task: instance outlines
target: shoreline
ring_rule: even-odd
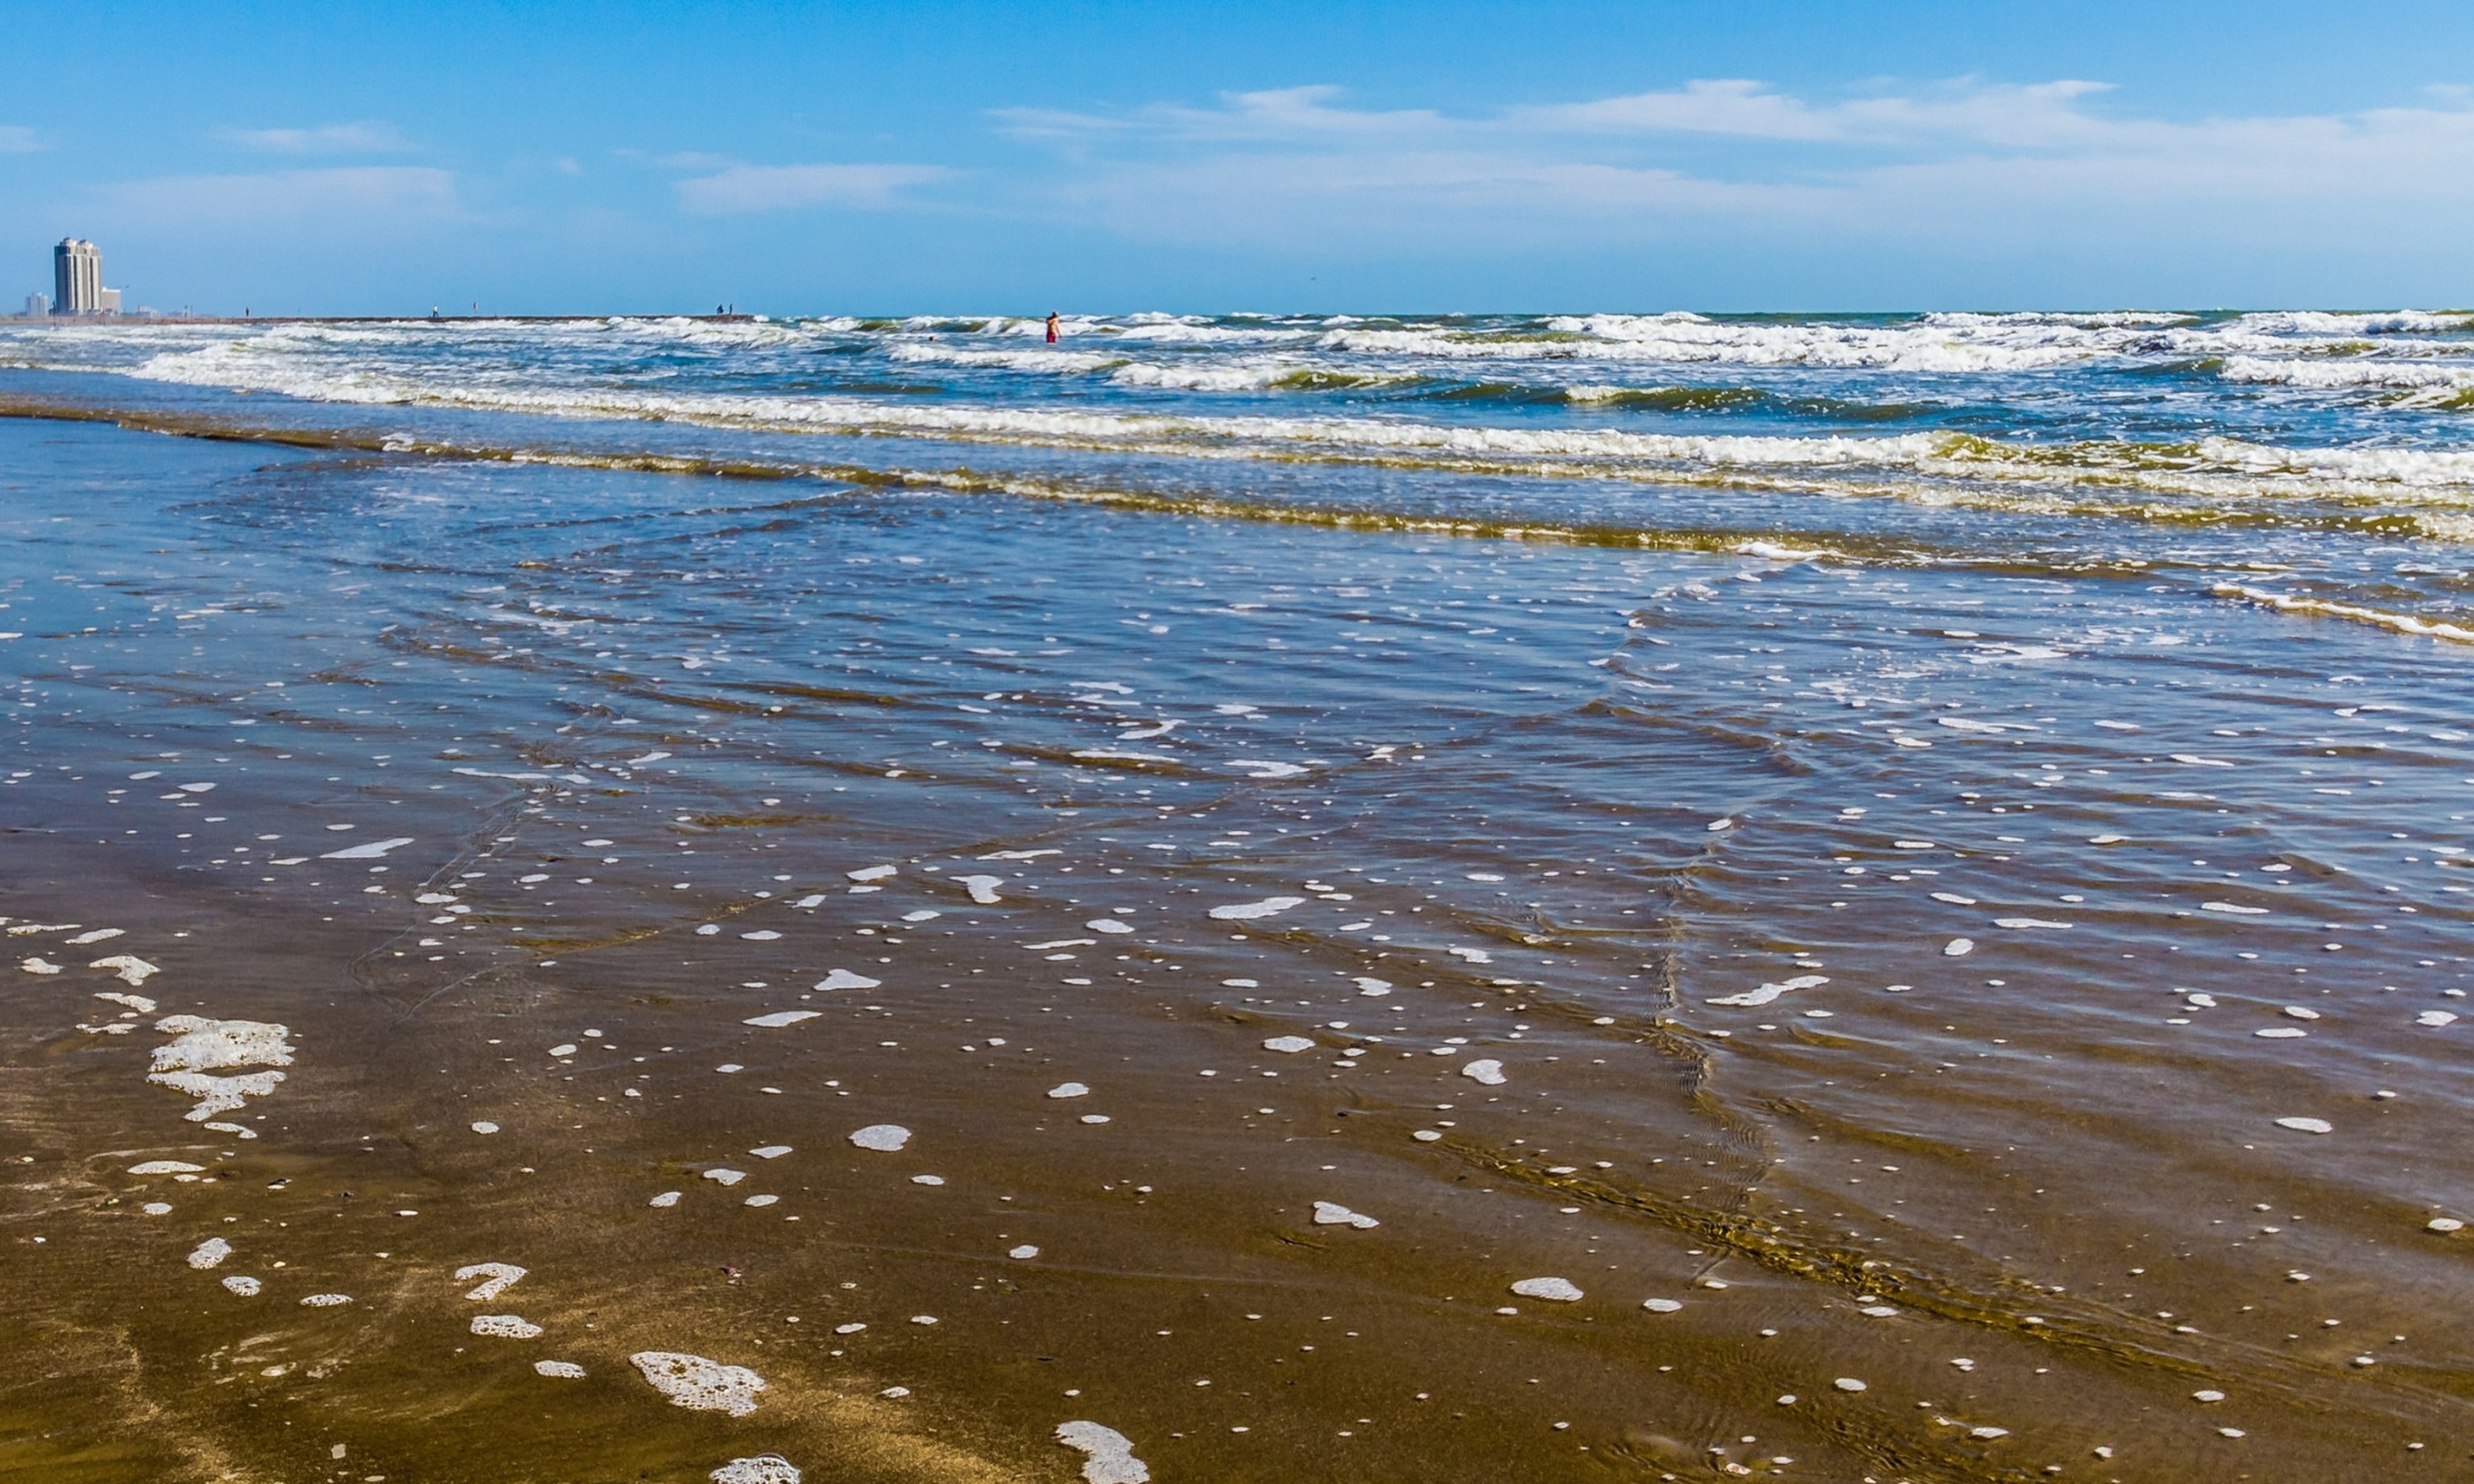
[[[6,316],[6,325],[85,327],[142,325],[235,325],[330,324],[435,325],[490,323],[534,325],[603,322],[610,320],[679,320],[714,324],[756,323],[768,317],[748,313],[710,314],[645,312],[617,312],[594,314],[460,314],[221,316],[182,314],[66,316]]]

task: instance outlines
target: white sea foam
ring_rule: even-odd
[[[849,1134],[849,1141],[857,1147],[870,1151],[890,1153],[902,1150],[911,1137],[910,1131],[901,1126],[888,1124],[879,1124],[863,1128]]]
[[[412,838],[397,838],[368,842],[322,855],[321,860],[361,860],[381,858],[394,850],[415,842]]]
[[[2237,584],[2221,584],[2210,589],[2215,596],[2244,600],[2284,612],[2308,616],[2334,618],[2385,628],[2406,634],[2474,645],[2474,630],[2456,623],[2303,596],[2281,594]]]
[[[183,1013],[157,1021],[155,1029],[177,1038],[155,1050],[148,1081],[199,1100],[186,1118],[200,1123],[218,1113],[241,1107],[246,1098],[269,1095],[285,1078],[281,1071],[265,1071],[230,1076],[211,1075],[230,1067],[287,1067],[293,1062],[288,1028],[279,1024],[241,1020],[214,1020]]]
[[[204,1270],[213,1268],[228,1258],[233,1250],[230,1242],[220,1237],[211,1237],[199,1244],[187,1256],[187,1264],[194,1269]]]
[[[770,1453],[734,1459],[709,1473],[713,1484],[801,1484],[802,1472],[781,1455]]]
[[[1404,418],[1182,416],[1049,405],[932,403],[838,397],[693,393],[644,385],[480,377],[470,363],[336,353],[326,339],[273,333],[163,352],[128,371],[147,377],[359,403],[417,402],[569,417],[655,420],[784,430],[1114,448],[1216,457],[1409,456],[1455,461],[1576,461],[1622,471],[1686,467],[1727,471],[1903,470],[1941,477],[2140,485],[2153,490],[2235,497],[2429,487],[2460,499],[2474,486],[2474,454],[2382,446],[2287,450],[2217,437],[2167,450],[2103,440],[2059,447],[1935,432],[1856,436],[1649,433],[1611,427],[1474,426]],[[2268,332],[1994,319],[1894,326],[1723,324],[1690,317],[1593,316],[1555,323],[1559,333],[1585,335],[1586,342],[1472,336],[1451,329],[1334,331],[1340,348],[1458,360],[1548,358],[1678,359],[1760,366],[1879,367],[1929,373],[2053,367],[2119,353],[2155,354],[2160,333],[2192,354],[2289,353],[2292,346]],[[1087,353],[1007,350],[986,353],[1006,357]]]
[[[1273,896],[1256,902],[1220,906],[1208,910],[1212,918],[1222,920],[1254,920],[1278,914],[1302,904],[1305,898],[1293,896]]]
[[[156,965],[133,956],[125,954],[111,956],[92,961],[88,966],[92,968],[110,969],[125,983],[134,987],[142,985],[147,979],[159,971]],[[151,1010],[151,1003],[144,1008]]]
[[[458,1282],[470,1281],[476,1277],[485,1279],[466,1294],[468,1301],[486,1302],[497,1297],[527,1275],[527,1270],[520,1266],[497,1262],[485,1262],[466,1266],[455,1271],[454,1280]]]
[[[517,1315],[477,1315],[470,1322],[470,1332],[478,1336],[519,1339],[533,1339],[544,1333],[542,1326],[527,1321]]]
[[[1826,975],[1800,975],[1782,982],[1763,984],[1755,989],[1707,1001],[1710,1005],[1737,1008],[1755,1008],[1768,1004],[1789,992],[1814,987],[1831,983]]]
[[[1059,1424],[1054,1433],[1057,1441],[1087,1455],[1081,1471],[1085,1484],[1147,1484],[1152,1475],[1146,1464],[1132,1454],[1132,1442],[1123,1434],[1099,1423],[1088,1421],[1072,1421]]]
[[[757,1395],[768,1386],[763,1377],[748,1368],[723,1364],[691,1353],[646,1350],[628,1356],[648,1383],[678,1406],[698,1410],[720,1411],[737,1418],[757,1410]]]

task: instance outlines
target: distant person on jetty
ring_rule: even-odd
[[[1046,343],[1054,345],[1059,341],[1059,315],[1053,310],[1046,318]]]

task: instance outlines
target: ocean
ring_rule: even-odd
[[[2468,912],[2474,902],[2474,313],[1068,316],[1054,346],[1035,318],[285,322],[0,327],[0,657],[9,690],[0,895],[14,967],[0,1008],[12,1336],[0,1468],[55,1479],[1257,1480],[2463,1478],[2470,1463]]]

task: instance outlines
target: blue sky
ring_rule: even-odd
[[[2474,6],[2290,4],[1428,4],[724,6],[423,5],[91,7],[64,42],[57,7],[12,6],[16,55],[0,90],[0,294],[48,286],[50,241],[92,235],[134,304],[270,312],[693,310],[725,301],[764,312],[1322,309],[1828,309],[2474,304]]]

